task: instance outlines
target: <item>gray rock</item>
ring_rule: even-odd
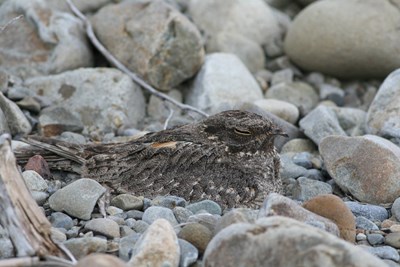
[[[306,152],[301,152],[295,154],[292,159],[293,163],[295,163],[295,164],[303,167],[307,169],[311,169],[313,165],[311,160],[312,156],[310,153]]]
[[[363,216],[357,216],[355,220],[356,224],[356,228],[358,229],[369,230],[379,230],[378,226],[370,220]]]
[[[254,101],[255,102],[253,103],[262,109],[270,112],[274,114],[284,120],[292,124],[296,123],[299,117],[299,112],[298,108],[294,105],[288,102],[275,99],[261,99]]]
[[[65,229],[60,229],[52,227],[51,230],[51,238],[54,242],[58,243],[62,243],[67,240],[67,237],[65,232],[63,230]]]
[[[397,6],[390,1],[386,0],[379,5],[373,0],[364,1],[350,0],[338,0],[334,1],[320,1],[304,9],[294,20],[285,40],[285,50],[288,56],[299,66],[309,71],[316,71],[342,78],[383,78],[400,65],[400,56],[396,51],[396,46],[400,41],[400,36],[392,36],[391,31],[395,30],[400,17]],[[375,16],[383,18],[371,24],[365,23]],[[383,52],[377,51],[375,47],[380,47]],[[360,14],[358,17],[353,14]]]
[[[143,214],[144,212],[136,210],[130,210],[132,211],[127,211],[126,213],[128,218],[132,218],[136,220],[141,220],[143,216]]]
[[[345,193],[350,193],[359,201],[373,204],[392,203],[400,194],[400,182],[398,178],[400,174],[400,148],[389,141],[377,136],[369,135],[359,137],[328,136],[322,140],[319,147],[321,155],[324,159],[324,162],[330,175]]]
[[[33,198],[38,205],[41,206],[44,204],[49,196],[49,193],[46,192],[32,191],[30,192]]]
[[[320,170],[316,169],[308,169],[304,175],[307,178],[318,181],[324,181],[325,179],[325,178],[321,172]]]
[[[397,249],[399,249],[400,247],[400,233],[398,232],[393,232],[395,233],[390,233],[385,236],[384,240],[385,244],[386,244]]]
[[[178,234],[178,237],[187,241],[196,247],[201,254],[203,254],[205,250],[213,235],[212,231],[207,227],[199,223],[189,223],[183,226],[183,227]]]
[[[307,139],[297,138],[289,141],[282,147],[281,154],[288,153],[297,153],[304,152],[315,153],[317,152],[317,148],[314,143],[311,140]]]
[[[346,133],[347,135],[354,136],[364,135],[366,132],[365,126],[366,122],[366,117],[367,113],[366,112],[362,110],[357,108],[337,107],[331,107],[331,108],[335,113],[341,127]]]
[[[266,264],[277,267],[308,266],[345,266],[382,267],[387,266],[382,261],[345,241],[318,229],[292,219],[279,216],[259,219],[256,224],[240,223],[234,224],[226,228],[217,234],[212,240],[205,251],[203,265],[204,267],[225,266],[249,266],[248,263],[251,262],[252,266],[266,266]],[[291,255],[286,257],[282,257],[282,251]]]
[[[345,93],[342,89],[329,84],[322,84],[319,86],[320,92],[319,90],[321,100],[329,100],[333,102],[337,105],[339,106],[343,106],[344,104],[344,99]]]
[[[205,213],[201,213],[199,214],[195,214],[189,217],[187,221],[187,223],[197,223],[202,225],[206,227],[212,232],[214,232],[217,225],[221,217],[220,215]]]
[[[123,209],[118,208],[114,206],[108,206],[106,209],[107,214],[111,215],[112,216],[121,216],[126,217],[128,216],[124,213]],[[120,214],[125,214],[125,216],[123,215]]]
[[[393,248],[389,246],[370,247],[366,246],[360,246],[361,248],[378,257],[382,259],[392,260],[398,262],[400,259],[399,253]]]
[[[391,211],[392,215],[394,215],[397,220],[400,221],[400,197],[397,197],[392,206]]]
[[[350,209],[355,216],[363,216],[373,221],[379,221],[381,222],[389,218],[389,214],[387,210],[383,207],[375,205],[366,204],[358,203],[359,202],[346,201],[345,203]]]
[[[0,25],[4,25],[18,14],[25,16],[9,26],[6,31],[2,31],[0,42],[0,47],[2,47],[2,52],[0,56],[1,68],[19,77],[24,78],[63,72],[68,70],[92,65],[92,54],[83,28],[83,24],[72,15],[67,13],[57,12],[47,7],[45,1],[35,0],[30,0],[16,1],[11,0],[9,1],[3,1],[0,12]]]
[[[147,223],[151,224],[158,219],[162,218],[166,220],[171,223],[172,226],[174,226],[178,224],[178,223],[171,209],[163,207],[157,206],[152,206],[145,210],[143,216],[142,220]]]
[[[180,249],[177,237],[170,223],[164,219],[158,219],[149,227],[136,243],[133,249],[132,257],[128,263],[131,266],[139,267],[154,266],[165,266],[178,267],[180,258]]]
[[[80,259],[89,254],[94,253],[105,253],[107,250],[107,240],[102,238],[94,237],[83,237],[81,238],[73,238],[69,239],[62,244],[66,246],[66,247],[73,255],[76,259]]]
[[[164,1],[160,0],[153,1],[131,1],[105,6],[92,17],[94,31],[100,40],[110,51],[118,59],[130,69],[143,77],[156,88],[168,90],[194,75],[200,67],[204,59],[204,49],[199,31],[186,17]],[[115,29],[125,29],[122,31],[115,31]],[[110,35],[110,31],[115,33]]]
[[[123,210],[141,210],[143,207],[143,199],[129,194],[120,194],[112,199],[111,201],[111,205],[115,206]]]
[[[70,71],[57,75],[39,77],[26,80],[25,85],[31,90],[39,94],[50,98],[55,104],[51,108],[62,108],[78,119],[85,127],[86,131],[93,128],[105,132],[109,132],[115,130],[123,125],[130,125],[135,126],[143,119],[145,111],[145,104],[143,94],[139,86],[133,83],[128,76],[117,70],[109,68],[98,68],[94,69],[81,69]],[[93,99],[93,95],[99,96]]]
[[[389,138],[393,138],[397,140],[396,144],[400,138],[400,108],[398,104],[400,100],[400,69],[397,69],[388,76],[381,85],[368,110],[367,117],[367,129],[369,133],[380,135]]]
[[[147,106],[147,114],[151,117],[156,120],[166,120],[168,117],[170,112],[169,109],[171,109],[174,111],[174,115],[178,115],[181,114],[181,110],[179,108],[172,104],[164,101],[158,97],[154,95],[151,95]],[[166,94],[179,102],[183,102],[183,96],[181,92],[175,89],[173,89]]]
[[[85,137],[82,135],[77,133],[66,131],[62,133],[61,134],[58,138],[58,139],[63,141],[70,142],[78,144],[85,144],[87,143]]]
[[[231,1],[229,5],[216,0],[192,0],[189,6],[189,13],[197,26],[205,32],[207,36],[216,36],[221,32],[231,33],[236,35],[240,35],[247,38],[264,47],[273,46],[276,41],[279,40],[279,30],[276,18],[268,5],[261,0],[257,0],[249,2],[243,2],[239,0]]]
[[[193,212],[185,208],[177,206],[178,207],[173,208],[173,212],[179,224],[180,223],[186,223],[189,218],[189,217],[193,215]]]
[[[206,111],[213,112],[219,111],[220,106],[227,106],[227,110],[238,103],[247,101],[251,102],[262,98],[262,93],[260,88],[255,79],[240,60],[234,54],[218,53],[207,55],[204,63],[197,75],[191,87],[188,91],[186,97],[186,103]]]
[[[281,83],[289,83],[293,82],[294,75],[294,71],[292,69],[288,68],[287,68],[285,69],[284,69],[274,72],[271,81],[271,85],[275,85]]]
[[[151,205],[154,206],[161,206],[166,208],[173,209],[178,206],[183,207],[187,206],[186,205],[186,200],[180,197],[176,196],[157,196],[157,197],[151,200]]]
[[[30,191],[33,191],[46,192],[48,188],[48,185],[45,179],[44,179],[35,171],[31,170],[27,170],[22,173],[22,175],[24,180],[27,187]]]
[[[305,134],[318,145],[320,144],[321,140],[325,137],[332,135],[339,135],[346,136],[346,134],[340,125],[337,117],[334,111],[330,108],[323,105],[320,105],[308,114],[304,118],[300,120],[299,124],[302,130],[303,129]]]
[[[367,234],[367,239],[369,243],[373,246],[383,244],[385,240],[385,237],[381,234]]]
[[[49,220],[53,227],[58,228],[63,228],[67,230],[71,229],[74,225],[74,223],[71,217],[61,212],[54,212],[50,215],[50,219]]]
[[[39,102],[34,98],[29,96],[30,97],[25,97],[21,100],[15,103],[20,107],[20,108],[26,110],[30,111],[34,113],[39,113],[41,109],[41,106]]]
[[[180,256],[179,267],[188,267],[196,261],[198,257],[198,252],[197,248],[190,243],[185,240],[181,239],[178,239],[179,244],[180,248]]]
[[[15,257],[14,251],[14,247],[12,242],[11,241],[8,237],[1,237],[0,240],[0,259],[4,259],[11,258]]]
[[[130,228],[130,227],[126,225],[122,225],[120,228],[120,237],[125,237],[135,233],[135,231]]]
[[[144,221],[140,220],[138,221],[136,221],[132,227],[133,230],[138,233],[143,233],[148,229],[149,225],[150,224]]]
[[[301,116],[304,116],[310,112],[318,103],[319,99],[318,95],[313,88],[309,85],[303,82],[293,82],[289,83],[280,83],[271,87],[266,93],[265,97],[268,98],[276,99],[284,101],[291,103],[296,106],[299,110]]]
[[[296,182],[292,190],[292,194],[294,199],[302,201],[306,201],[316,196],[324,194],[332,194],[332,189],[331,185],[328,184],[323,182],[310,179],[309,179],[305,177],[299,177],[296,181]]]
[[[25,135],[31,133],[32,127],[25,115],[15,103],[8,99],[0,91],[0,109],[5,117],[8,127],[3,126],[4,130],[9,130],[12,135],[23,134]],[[2,124],[6,124],[3,121]],[[0,40],[1,43],[1,37]]]
[[[198,202],[187,205],[187,207],[186,208],[195,214],[198,212],[202,210],[204,210],[211,214],[215,214],[220,215],[222,214],[222,210],[220,206],[215,202],[211,200],[204,200],[199,202]]]
[[[109,238],[118,238],[120,237],[120,233],[119,226],[116,222],[108,218],[96,218],[98,219],[93,219],[89,221],[86,223],[84,228],[89,231],[94,231],[92,232],[98,233],[105,236]]]
[[[328,219],[318,215],[305,209],[296,203],[295,201],[281,195],[274,193],[268,195],[259,211],[258,218],[260,218],[277,215],[292,218],[307,224],[326,231],[334,235],[339,236],[339,231],[338,227],[335,223]]]
[[[66,107],[53,106],[43,109],[39,117],[39,129],[41,134],[45,136],[51,136],[58,135],[65,131],[81,132],[85,128],[80,118],[75,114],[71,113],[71,110]]]
[[[235,54],[243,63],[247,67],[250,72],[254,73],[259,70],[264,68],[265,62],[265,57],[261,45],[254,41],[242,35],[234,33],[226,32],[220,32],[215,36],[211,36],[207,41],[206,45],[207,53],[213,53],[218,52]]]
[[[49,199],[50,208],[56,211],[64,211],[68,214],[75,217],[85,220],[89,220],[94,207],[98,199],[105,193],[106,189],[97,182],[91,179],[83,178],[76,181],[55,192]]]
[[[119,246],[119,256],[122,260],[127,261],[131,258],[132,252],[135,245],[141,236],[142,235],[137,233],[133,233],[120,239]]]
[[[292,160],[291,155],[287,154],[282,154],[281,157],[281,167],[280,174],[282,179],[285,180],[292,178],[297,178],[301,176],[303,176],[307,173],[307,169],[294,163]]]
[[[237,208],[239,209],[234,209],[223,215],[221,219],[217,222],[214,232],[214,234],[216,234],[225,228],[235,223],[254,223],[256,220],[258,211],[249,209]]]

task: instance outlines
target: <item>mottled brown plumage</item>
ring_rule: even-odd
[[[52,139],[28,140],[31,144],[42,149],[40,153],[49,161],[49,167],[78,172],[83,177],[91,178],[103,183],[107,183],[115,189],[123,189],[138,195],[153,197],[157,195],[175,195],[180,196],[190,201],[209,199],[216,201],[224,207],[255,207],[260,205],[266,195],[271,192],[282,192],[282,185],[279,175],[280,161],[273,142],[276,135],[285,135],[280,128],[267,119],[253,113],[234,110],[219,113],[199,122],[182,126],[176,128],[148,134],[136,140],[124,143],[79,145],[58,141]],[[17,152],[17,159],[28,155],[26,150]]]

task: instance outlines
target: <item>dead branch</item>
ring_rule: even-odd
[[[164,101],[167,101],[171,103],[184,111],[190,110],[206,117],[208,117],[208,114],[192,106],[181,103],[170,97],[158,91],[147,83],[142,79],[138,77],[138,75],[131,71],[124,65],[110,52],[103,46],[94,33],[93,28],[90,22],[86,17],[74,4],[71,0],[66,0],[69,6],[72,11],[84,24],[86,29],[86,33],[88,37],[93,44],[103,55],[110,63],[129,76],[132,80],[152,94],[158,97]]]
[[[67,261],[63,259],[65,254],[51,239],[51,225],[32,197],[26,186],[21,174],[17,168],[15,157],[11,149],[10,143],[11,137],[7,134],[0,135],[0,223],[7,231],[13,244],[17,257],[25,257],[19,261],[27,263],[34,263],[37,257],[44,259],[47,257],[55,256],[66,266]],[[6,266],[4,262],[0,260],[0,266]],[[16,265],[20,259],[14,259]]]

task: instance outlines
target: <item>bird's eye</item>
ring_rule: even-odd
[[[239,129],[235,128],[234,131],[236,134],[247,136],[251,135],[251,132],[247,130]]]

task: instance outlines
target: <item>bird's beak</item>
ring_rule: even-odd
[[[274,134],[272,135],[279,135],[285,137],[289,137],[287,133],[285,132],[280,128],[275,128],[272,133]]]

